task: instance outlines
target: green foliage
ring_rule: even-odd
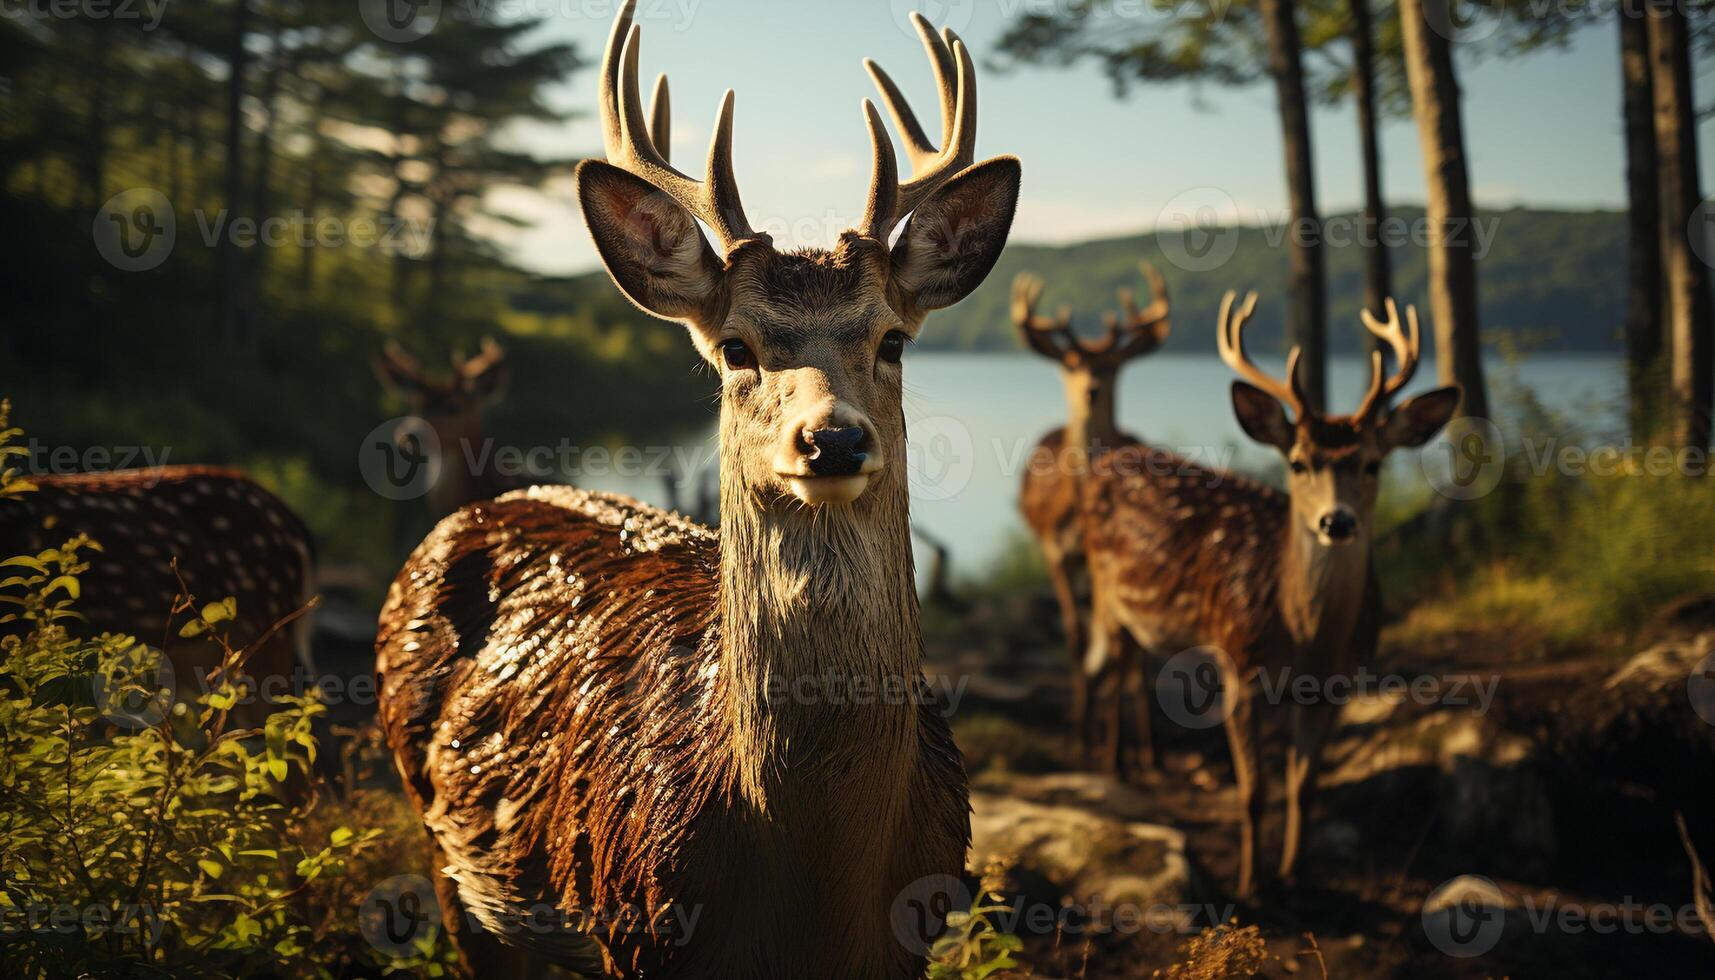
[[[103,634],[85,640],[67,628],[78,619],[79,580],[95,543],[80,535],[58,548],[0,560],[0,622],[9,628],[0,649],[0,974],[19,977],[247,976],[266,970],[306,976],[332,976],[334,964],[310,919],[305,897],[319,879],[336,876],[381,833],[341,825],[308,842],[292,833],[305,813],[286,786],[308,783],[318,747],[310,725],[324,710],[314,697],[286,697],[258,730],[229,726],[229,713],[245,693],[220,680],[193,701],[174,703],[173,681],[161,654],[125,635]],[[204,604],[179,633],[220,645],[223,677],[233,677],[244,652],[232,649],[220,627],[237,612],[231,598]],[[14,438],[0,404],[0,452]],[[18,481],[0,472],[0,496],[18,492]]]
[[[1022,950],[1022,941],[1017,935],[999,932],[989,917],[1009,908],[998,891],[1005,869],[997,864],[985,870],[970,909],[949,912],[945,932],[930,946],[927,980],[982,980],[1019,965],[1013,955]]]

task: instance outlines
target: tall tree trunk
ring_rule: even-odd
[[[1661,400],[1657,397],[1662,381],[1663,309],[1660,202],[1648,25],[1642,15],[1621,5],[1618,16],[1621,59],[1628,204],[1628,284],[1624,334],[1627,361],[1629,420],[1632,437],[1640,442],[1653,437]]]
[[[1707,270],[1701,255],[1709,255],[1703,217],[1698,211],[1701,198],[1687,23],[1681,8],[1667,0],[1651,0],[1647,16],[1654,101],[1654,127],[1659,156],[1662,255],[1667,283],[1666,303],[1671,349],[1670,414],[1675,445],[1705,447],[1710,440],[1712,377],[1711,352],[1711,305]]]
[[[243,203],[243,140],[244,130],[242,110],[246,64],[245,36],[248,30],[249,0],[234,0],[233,20],[229,40],[226,118],[224,203],[227,210],[227,221],[217,245],[218,273],[219,318],[223,335],[230,341],[241,342],[245,339],[242,319],[242,257],[233,239],[230,223],[241,218]]]
[[[269,56],[261,95],[264,117],[257,141],[251,191],[252,209],[256,221],[265,222],[271,215],[271,173],[273,154],[273,141],[279,110],[279,89],[284,57],[281,40],[281,27],[277,16],[271,15],[267,18],[270,41]],[[259,332],[255,319],[264,307],[262,295],[268,255],[272,248],[280,247],[262,239],[249,255],[243,304],[244,331],[253,341]]]
[[[1381,239],[1381,227],[1387,216],[1381,183],[1380,154],[1375,107],[1372,16],[1368,0],[1350,0],[1353,59],[1351,81],[1357,112],[1362,159],[1364,190],[1364,211],[1362,221],[1366,245],[1365,258],[1365,307],[1378,317],[1385,317],[1385,300],[1391,296],[1391,263],[1387,246]],[[1379,338],[1372,338],[1376,350],[1384,349],[1385,343]]]
[[[1450,24],[1449,0],[1400,0],[1399,11],[1406,68],[1426,176],[1427,202],[1426,217],[1430,225],[1429,270],[1429,298],[1437,344],[1440,380],[1444,384],[1458,383],[1464,391],[1459,413],[1487,419],[1489,411],[1482,368],[1474,230],[1475,210],[1471,200],[1458,87],[1450,40],[1432,28],[1426,14],[1436,17],[1433,23]]]
[[[87,209],[92,213],[105,202],[105,179],[108,136],[108,110],[111,91],[109,58],[112,40],[109,18],[97,18],[92,21],[87,82],[89,89],[84,146],[84,183]]]
[[[1261,0],[1261,10],[1267,33],[1271,74],[1274,79],[1282,131],[1292,223],[1290,270],[1292,306],[1289,328],[1290,339],[1302,349],[1300,367],[1304,388],[1312,407],[1320,409],[1325,405],[1326,346],[1325,341],[1325,281],[1321,223],[1316,205],[1311,137],[1298,30],[1295,0]]]

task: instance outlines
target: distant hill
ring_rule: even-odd
[[[1147,257],[1167,278],[1173,302],[1174,333],[1167,349],[1182,352],[1214,351],[1214,318],[1225,289],[1260,291],[1253,350],[1278,350],[1286,301],[1287,251],[1280,229],[1243,226],[1206,232],[1222,242],[1232,241],[1231,257],[1213,271],[1185,271],[1169,261],[1154,233],[1061,246],[1012,243],[985,284],[958,306],[931,316],[919,342],[919,350],[1019,350],[1008,314],[1011,281],[1018,272],[1031,271],[1047,280],[1044,311],[1069,302],[1081,331],[1098,332],[1101,311],[1117,308],[1114,292],[1120,285],[1143,289],[1136,262]],[[1619,351],[1625,282],[1624,215],[1618,212],[1518,209],[1485,212],[1494,232],[1479,268],[1484,342],[1490,345],[1506,337],[1525,349],[1604,352]],[[1329,344],[1336,353],[1358,350],[1362,332],[1357,316],[1363,290],[1363,248],[1328,244]],[[1392,248],[1396,297],[1418,304],[1428,333],[1425,253],[1420,242]],[[610,316],[625,304],[602,271],[562,280],[558,300],[586,297]],[[1411,223],[1422,217],[1421,209],[1398,209],[1392,217]],[[1330,224],[1352,217],[1340,214]]]

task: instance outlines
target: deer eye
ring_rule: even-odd
[[[1374,476],[1380,473],[1381,464],[1379,460],[1370,460],[1365,463],[1363,469],[1365,474],[1369,476]]]
[[[725,362],[728,368],[734,370],[742,370],[754,367],[756,363],[754,355],[750,349],[742,340],[734,339],[729,339],[722,342],[719,346]]]
[[[878,353],[879,358],[883,361],[896,364],[901,361],[904,351],[910,339],[906,334],[898,330],[894,330],[885,335],[881,342]]]
[[[1291,471],[1295,474],[1302,475],[1309,472],[1309,467],[1303,460],[1291,460],[1290,465]]]

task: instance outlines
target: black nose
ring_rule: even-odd
[[[805,440],[810,447],[807,459],[811,472],[818,477],[850,476],[858,473],[867,456],[867,434],[861,426],[813,430],[805,432]]]
[[[1320,530],[1329,538],[1333,540],[1343,540],[1352,536],[1357,528],[1356,518],[1344,509],[1323,514],[1319,522]]]

